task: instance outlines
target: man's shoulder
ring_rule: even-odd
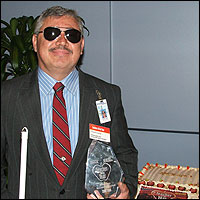
[[[119,90],[119,86],[117,85],[104,80],[98,77],[87,73],[82,71],[83,70],[79,70],[79,76],[80,74],[79,78],[80,76],[82,80],[83,78],[83,82],[87,82],[90,85],[96,87],[94,86],[98,87],[113,88],[118,88]]]
[[[33,72],[30,72],[26,74],[20,75],[22,76],[13,77],[4,81],[2,81],[1,86],[4,87],[12,87],[17,88],[24,85],[25,84],[29,82],[33,79],[34,76],[35,78],[35,71],[31,71]]]
[[[18,93],[21,89],[25,89],[33,87],[33,85],[35,85],[37,77],[35,72],[28,72],[30,73],[26,74],[6,80],[1,82],[1,99],[4,95],[6,99],[6,96],[12,94],[13,97],[18,94]]]

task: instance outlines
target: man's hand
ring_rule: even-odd
[[[98,190],[95,190],[94,193],[95,193],[95,195],[94,194],[89,194],[89,193],[87,194],[87,199],[104,199],[103,196],[102,197]],[[96,195],[96,196],[95,195]]]
[[[112,199],[130,199],[129,192],[129,190],[125,183],[119,182],[118,185],[121,192],[120,193],[118,197],[114,197],[116,196],[114,194],[109,197]]]
[[[120,192],[119,196],[116,197],[115,194],[113,194],[108,198],[113,199],[130,199],[129,192],[129,190],[127,186],[125,186],[127,185],[121,182],[119,182],[118,185],[121,192]],[[87,199],[104,199],[100,193],[96,190],[94,191],[95,195],[93,194],[87,194]],[[96,194],[96,198],[95,196]]]

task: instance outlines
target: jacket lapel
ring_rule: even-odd
[[[89,139],[89,123],[91,123],[94,121],[97,110],[96,111],[96,106],[95,102],[97,99],[96,93],[92,83],[88,80],[86,76],[83,72],[79,70],[80,100],[79,124],[79,137],[72,162],[68,172],[69,177],[73,175],[78,169],[79,165],[83,162],[84,157],[87,153],[88,148],[91,142],[91,139]]]
[[[21,110],[21,116],[23,116],[23,120],[29,131],[28,144],[29,146],[33,148],[29,152],[31,155],[31,151],[38,154],[37,160],[38,159],[40,159],[43,166],[46,170],[47,174],[54,178],[55,182],[57,180],[56,176],[53,170],[45,138],[43,130],[40,99],[39,94],[39,88],[37,78],[37,70],[36,70],[30,75],[30,79],[27,79],[20,91],[19,98],[19,106]]]

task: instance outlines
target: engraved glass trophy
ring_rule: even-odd
[[[85,182],[85,186],[86,190],[90,193],[94,193],[94,190],[98,190],[100,193],[104,198],[108,198],[110,195],[114,194],[118,195],[119,191],[118,184],[119,181],[122,181],[123,174],[124,174],[118,161],[112,149],[112,147],[102,142],[95,140],[93,140],[88,150],[86,167]]]

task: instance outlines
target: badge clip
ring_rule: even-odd
[[[102,100],[102,97],[101,92],[98,91],[100,90],[96,90],[96,94],[97,94],[99,100]]]

